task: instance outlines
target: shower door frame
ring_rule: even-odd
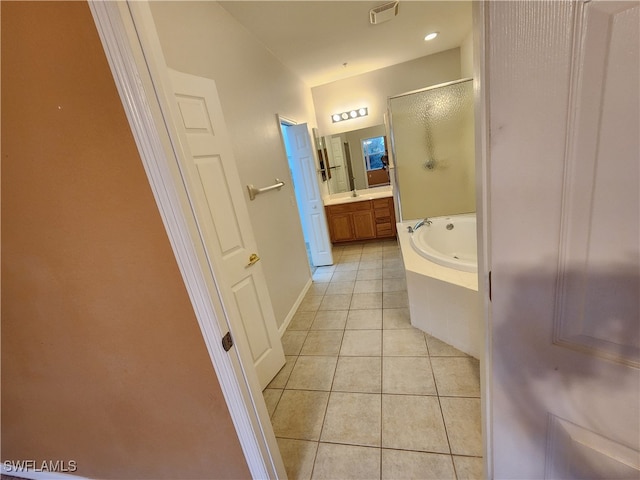
[[[402,205],[400,201],[400,185],[397,168],[398,166],[393,126],[393,116],[391,110],[391,101],[394,99],[445,87],[470,81],[473,82],[474,78],[465,78],[417,89],[388,97],[387,102],[387,116],[389,120],[389,132],[390,144],[393,160],[394,158],[393,178],[392,182],[394,186],[393,191],[394,201],[397,206],[398,214],[398,222],[411,219],[405,219],[402,215]],[[476,192],[476,200],[478,200],[478,192]],[[479,120],[475,117],[476,125]],[[476,167],[479,166],[476,159]],[[476,94],[474,92],[474,99]],[[479,153],[475,151],[476,155]]]

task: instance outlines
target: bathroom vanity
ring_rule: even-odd
[[[331,195],[325,201],[325,208],[331,242],[336,243],[373,239],[392,238],[396,236],[395,215],[392,194],[390,189],[370,192],[378,189],[368,189],[359,192],[356,197],[343,195],[339,197]]]

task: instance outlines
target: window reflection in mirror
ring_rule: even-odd
[[[363,155],[365,160],[365,165],[367,170],[375,170],[383,168],[382,158],[385,154],[385,144],[384,137],[379,136],[362,140]]]
[[[367,186],[372,187],[386,185],[390,183],[388,168],[388,159],[385,138],[384,136],[376,136],[378,137],[367,138],[362,140],[362,148],[367,176]]]

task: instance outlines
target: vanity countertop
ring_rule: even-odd
[[[383,186],[360,190],[356,190],[357,196],[354,197],[352,191],[330,195],[323,197],[323,202],[325,206],[349,203],[371,200],[380,198],[393,197],[393,191],[391,186]]]

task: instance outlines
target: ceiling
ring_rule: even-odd
[[[369,9],[384,4],[389,0],[369,1],[308,1],[304,0],[274,1],[265,0],[261,1],[220,1],[220,5],[248,30],[284,64],[297,74],[310,88],[368,72],[460,46],[472,27],[471,1],[400,1],[398,15],[389,21],[374,25],[369,23]],[[423,37],[434,30],[440,34],[435,40],[426,42]]]

